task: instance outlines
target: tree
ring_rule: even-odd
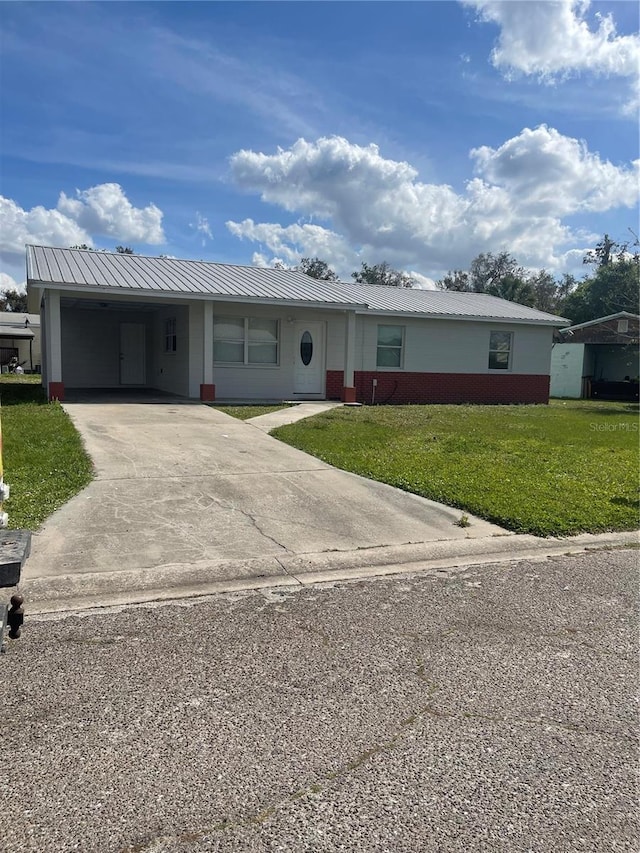
[[[468,292],[472,290],[468,272],[460,270],[453,270],[446,274],[441,281],[436,282],[436,286],[440,289],[444,290],[462,292]]]
[[[69,248],[73,249],[96,252],[107,252],[110,250],[104,249],[96,249],[93,247],[83,243],[84,244],[80,244],[74,245]],[[116,246],[114,252],[122,254],[128,254],[132,255],[135,254],[134,250],[129,247],[119,245]]]
[[[636,254],[631,257],[621,258],[602,262],[592,277],[586,279],[572,292],[567,296],[562,305],[562,314],[571,319],[572,324],[579,324],[623,311],[637,314],[639,309],[640,293],[640,255]]]
[[[0,291],[0,311],[5,311],[21,313],[27,313],[27,294],[20,292],[13,288],[6,288]]]
[[[616,252],[625,251],[628,246],[616,243],[605,233],[602,241],[596,245],[595,249],[591,249],[586,252],[583,258],[583,264],[594,264],[598,266],[605,266],[612,262],[613,257]]]
[[[317,280],[334,281],[339,281],[338,275],[330,268],[326,262],[316,257],[312,258],[302,258],[300,262],[295,269]]]
[[[524,270],[518,264],[515,258],[507,252],[502,252],[496,255],[490,252],[480,254],[472,260],[468,273],[457,269],[450,272],[442,279],[436,283],[439,289],[481,293],[500,290],[500,281],[505,278],[525,280]]]
[[[535,297],[535,293],[531,282],[525,278],[516,275],[508,274],[487,285],[485,292],[491,295],[522,305],[530,307],[534,307]]]
[[[507,276],[520,279],[524,279],[524,269],[519,266],[517,261],[510,253],[503,251],[496,255],[490,252],[478,255],[471,263],[469,272],[473,292],[490,292],[491,287],[498,288],[499,282]]]
[[[564,304],[570,293],[577,288],[576,278],[566,273],[560,280],[556,280],[549,272],[543,269],[535,273],[527,273],[508,252],[502,252],[497,255],[490,253],[481,253],[471,262],[469,271],[452,270],[436,283],[438,288],[451,291],[486,293],[552,314],[568,316],[564,309]]]
[[[352,278],[358,283],[390,286],[402,288],[410,288],[414,286],[416,282],[408,273],[394,269],[385,261],[371,266],[362,261],[361,270],[352,273]]]

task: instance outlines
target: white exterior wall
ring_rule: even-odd
[[[213,382],[217,399],[291,399],[294,395],[295,337],[296,326],[305,322],[322,322],[324,326],[324,376],[327,369],[342,369],[344,354],[344,314],[340,312],[313,311],[308,309],[264,306],[252,304],[244,305],[215,303],[213,311],[215,317],[266,317],[279,320],[279,364],[275,366],[258,366],[213,364]]]
[[[363,316],[361,320],[361,331],[359,347],[361,366],[357,365],[355,370],[376,371],[397,371],[399,368],[376,368],[378,325],[399,325],[405,328],[403,372],[455,373],[472,373],[549,375],[552,341],[552,328],[502,323],[447,320]],[[490,335],[491,331],[505,331],[513,333],[511,364],[509,371],[488,369]]]
[[[557,343],[552,346],[551,368],[550,397],[573,398],[582,398],[582,392],[585,358],[585,345],[581,343]]]
[[[147,382],[149,377],[152,352],[151,343],[151,314],[143,312],[71,308],[62,308],[61,313],[62,375],[65,386],[69,388],[114,388],[120,386],[120,322],[126,322],[146,324]]]
[[[190,361],[191,337],[188,305],[176,305],[172,304],[159,308],[152,316],[152,339],[150,367],[147,372],[147,383],[154,388],[170,393],[185,396],[190,395],[189,366]],[[165,352],[165,321],[174,317],[176,321],[176,352]],[[199,390],[192,396],[198,396]]]

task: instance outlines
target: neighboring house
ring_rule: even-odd
[[[567,320],[483,294],[433,291],[319,281],[295,271],[44,247],[27,246],[28,297],[31,310],[41,310],[44,343],[43,382],[51,398],[63,399],[66,388],[149,388],[204,400],[342,399],[347,402],[407,403],[412,402],[545,403],[548,399],[552,330]]]
[[[35,372],[40,369],[41,361],[40,314],[27,314],[20,312],[0,312],[0,369],[5,373],[9,368],[9,363],[16,359],[26,372]]]
[[[551,369],[551,396],[571,398],[638,399],[640,316],[626,312],[621,312],[588,322],[561,329],[556,334],[552,352]]]

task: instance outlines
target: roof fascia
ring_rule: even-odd
[[[436,319],[510,324],[546,326],[560,326],[567,321],[567,318],[558,317],[546,319],[504,318],[473,315],[466,315],[397,311],[369,309],[355,311],[360,315],[391,317],[406,319]]]
[[[225,302],[247,304],[273,305],[286,307],[313,308],[334,311],[345,311],[367,308],[361,303],[338,303],[302,300],[280,299],[265,297],[242,296],[230,294],[209,294],[193,292],[175,291],[166,291],[91,285],[77,285],[60,282],[46,282],[30,279],[27,284],[27,288],[38,288],[42,290],[50,289],[81,294],[92,294],[104,297],[108,296],[126,301],[130,297],[135,299],[146,298],[151,300],[198,301]]]
[[[640,319],[640,316],[624,311],[605,316],[591,321],[566,327],[567,330],[571,329],[572,330],[580,329],[596,325],[616,319],[620,319],[624,318],[631,319]],[[561,330],[565,332],[565,329]]]

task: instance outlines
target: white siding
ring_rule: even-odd
[[[569,344],[557,343],[553,346],[551,361],[550,397],[573,398],[580,398],[582,394],[582,381],[585,358],[585,345],[580,343]]]
[[[188,395],[192,398],[199,398],[200,386],[204,381],[204,357],[203,348],[204,316],[203,301],[189,303],[189,382]]]
[[[152,371],[148,377],[148,381],[151,386],[160,390],[184,396],[189,396],[189,366],[190,348],[189,311],[188,306],[179,306],[172,305],[161,308],[153,314]],[[175,318],[176,324],[177,348],[175,352],[165,352],[165,322],[171,318]]]
[[[329,312],[250,305],[234,305],[225,303],[214,305],[214,317],[267,317],[279,320],[279,364],[275,366],[213,365],[213,378],[217,399],[290,399],[294,396],[295,334],[296,324],[307,322],[324,322],[325,369],[341,369],[344,350],[344,315]]]
[[[144,323],[147,328],[147,365],[150,365],[150,314],[142,312],[71,308],[61,308],[62,376],[65,386],[69,388],[114,388],[120,386],[120,322]],[[147,382],[149,379],[149,368],[147,368]]]
[[[491,330],[513,332],[511,368],[509,372],[518,374],[549,375],[552,340],[552,330],[548,327],[536,327],[517,324],[463,321],[404,319],[400,317],[366,317],[362,318],[362,341],[359,345],[362,365],[355,368],[367,371],[376,371],[377,339],[377,328],[379,324],[400,325],[405,327],[404,360],[403,370],[409,372],[456,373],[497,373],[503,371],[490,371],[488,365],[489,343]]]

